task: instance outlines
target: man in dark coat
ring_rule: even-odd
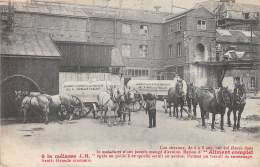
[[[146,115],[148,111],[149,121],[149,128],[156,127],[156,100],[155,96],[149,93],[148,93],[146,97]]]

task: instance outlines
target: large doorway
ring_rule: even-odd
[[[13,75],[4,79],[1,83],[1,118],[9,119],[14,118],[16,119],[17,118],[21,115],[18,110],[18,107],[21,105],[17,103],[15,100],[15,91],[21,91],[36,92],[40,92],[40,88],[38,84],[30,78],[26,76],[22,75]]]

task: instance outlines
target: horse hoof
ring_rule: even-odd
[[[221,132],[225,132],[225,130],[223,129],[221,129]]]

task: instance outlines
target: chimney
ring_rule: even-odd
[[[161,12],[159,11],[161,7],[161,6],[154,6],[155,12],[157,13]]]

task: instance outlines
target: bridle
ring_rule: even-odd
[[[243,103],[242,102],[243,91],[240,89],[242,89],[239,85],[239,87],[236,87],[234,90],[234,97],[235,103],[239,104]]]
[[[178,97],[182,97],[184,93],[182,90],[183,88],[183,83],[179,81],[178,82],[176,85],[176,88],[177,94],[180,96]]]

